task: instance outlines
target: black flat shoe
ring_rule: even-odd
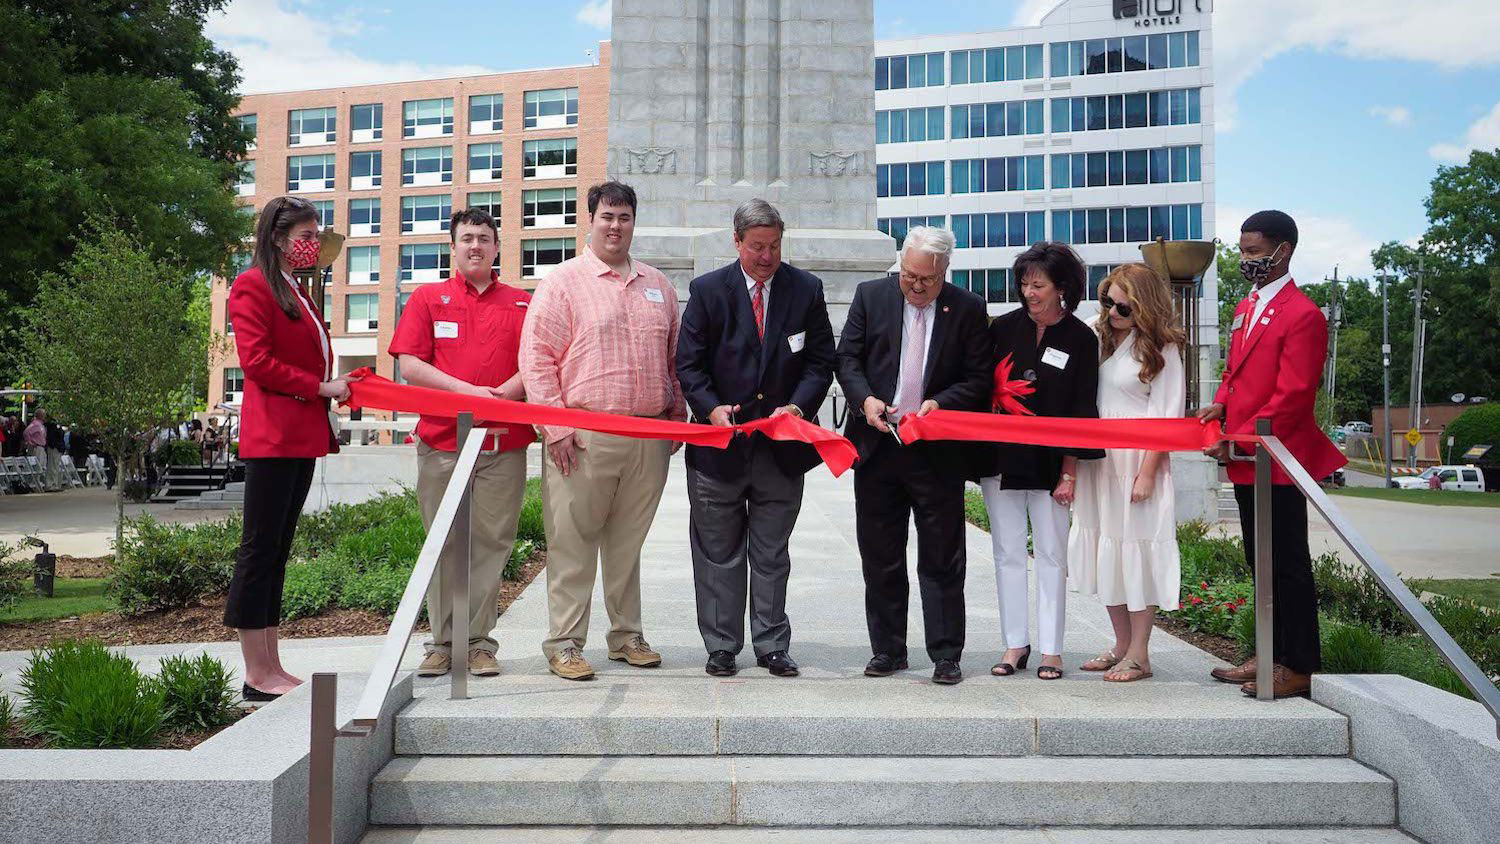
[[[865,675],[871,677],[887,677],[898,671],[906,670],[909,666],[905,656],[899,659],[888,654],[876,654],[870,660],[864,670]]]
[[[242,696],[245,701],[250,702],[268,702],[279,698],[282,694],[266,692],[249,686],[247,682],[242,685]]]
[[[717,650],[710,653],[704,671],[709,675],[723,677],[734,676],[738,670],[734,654],[726,650]]]
[[[1008,663],[1003,661],[992,667],[991,673],[996,676],[1009,676],[1021,670],[1026,668],[1031,652],[1031,646],[1028,645],[1015,664]]]
[[[786,650],[769,653],[757,658],[757,666],[768,669],[771,674],[777,676],[790,677],[799,675],[799,666]]]
[[[939,659],[935,665],[932,679],[932,683],[947,685],[955,685],[962,681],[962,673],[958,661],[947,659]]]

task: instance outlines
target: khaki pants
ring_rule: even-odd
[[[610,650],[620,650],[632,637],[642,634],[640,587],[641,548],[656,512],[665,484],[672,443],[662,440],[643,440],[584,431],[577,433],[584,447],[577,451],[577,465],[570,476],[565,476],[544,456],[543,511],[548,544],[547,587],[549,610],[549,636],[542,649],[549,658],[567,647],[583,648],[586,641],[596,568],[602,566],[605,604],[612,626],[606,641]]]
[[[503,571],[513,549],[526,480],[525,448],[480,455],[476,464],[472,487],[469,604],[469,647],[494,654],[498,644],[491,636],[497,620],[497,602]],[[425,529],[430,529],[457,461],[457,453],[437,450],[419,441],[417,492]],[[427,607],[434,637],[426,646],[427,651],[447,653],[451,650],[452,608],[445,576],[451,554],[461,553],[462,536],[450,533],[428,590]]]

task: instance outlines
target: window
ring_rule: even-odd
[[[1051,73],[1053,77],[1126,72],[1199,66],[1199,31],[1053,43],[1051,47],[1052,66]]]
[[[561,178],[577,175],[577,141],[574,137],[548,140],[526,141],[523,145],[523,178]]]
[[[379,103],[361,104],[351,106],[351,141],[355,143],[362,143],[378,141],[383,139],[383,104]]]
[[[409,101],[403,102],[403,138],[426,138],[453,135],[453,102],[452,98]]]
[[[952,283],[961,288],[966,289],[985,299],[987,303],[1000,304],[1016,301],[1011,282],[1012,272],[1011,268],[991,268],[987,269],[974,269],[952,270]]]
[[[503,94],[497,94],[469,96],[469,133],[476,134],[501,132],[503,128]]]
[[[470,183],[499,182],[502,176],[502,145],[498,143],[487,143],[485,144],[470,144],[469,149],[468,178]]]
[[[383,159],[382,152],[378,150],[372,151],[354,152],[350,153],[350,190],[368,190],[378,188],[382,185],[382,173]]]
[[[438,282],[450,271],[451,265],[450,243],[409,244],[401,246],[399,280],[403,282]]]
[[[379,282],[379,258],[380,254],[378,246],[352,246],[347,249],[348,259],[348,284],[373,284]]]
[[[1024,190],[1040,190],[1045,188],[1045,157],[1040,155],[1022,156],[956,160],[950,162],[951,178],[954,193],[998,192]]]
[[[351,333],[360,332],[372,332],[378,330],[378,294],[371,293],[367,294],[346,294],[346,330]]]
[[[240,115],[236,117],[240,129],[249,136],[247,142],[246,151],[254,151],[257,147],[258,123],[258,118],[256,114],[250,114],[246,115]]]
[[[380,199],[350,199],[349,204],[349,237],[367,237],[379,235],[381,231],[381,210]]]
[[[324,108],[296,109],[289,111],[288,145],[295,147],[334,143],[336,139],[336,109],[332,107]]]
[[[487,211],[499,226],[501,219],[501,192],[494,191],[492,192],[479,192],[469,193],[467,207]]]
[[[884,218],[877,219],[877,229],[895,238],[899,250],[911,228],[919,226],[926,226],[945,227],[945,217],[941,215],[927,216]]]
[[[920,108],[901,109],[890,111],[876,111],[876,144],[913,141],[944,140],[943,110],[941,106]]]
[[[452,184],[452,148],[448,147],[404,148],[402,164],[402,186],[418,186]]]
[[[1040,134],[1044,131],[1043,118],[1045,109],[1043,99],[1022,101],[983,103],[950,106],[951,135],[955,139],[1031,134]]]
[[[451,196],[444,194],[427,196],[402,196],[402,211],[401,234],[435,234],[449,231],[452,203]]]
[[[1053,211],[1053,239],[1070,244],[1142,242],[1153,240],[1158,236],[1171,240],[1194,240],[1202,238],[1202,204],[1185,204],[1165,206],[1100,208],[1063,210]]]
[[[950,82],[955,85],[962,84],[1043,78],[1043,49],[1041,44],[1034,44],[950,52]]]
[[[528,190],[523,192],[523,228],[550,228],[576,225],[577,188],[558,188],[554,189]]]
[[[985,214],[954,215],[952,219],[957,248],[1012,247],[1023,247],[1045,239],[1045,212],[997,212]]]
[[[1201,145],[1092,153],[1058,154],[1052,156],[1052,188],[1073,189],[1098,186],[1156,184],[1201,181]]]
[[[315,200],[311,202],[318,211],[320,227],[325,229],[334,227],[335,223],[335,208],[333,200]]]
[[[241,367],[226,367],[223,372],[223,389],[225,401],[236,402],[241,400],[244,389],[244,373]]]
[[[1052,101],[1053,132],[1085,131],[1152,126],[1195,124],[1201,122],[1201,90],[1196,88],[1056,99]]]
[[[940,195],[946,193],[943,161],[876,165],[877,197]]]
[[[544,277],[551,268],[576,255],[576,237],[552,238],[522,240],[522,278],[531,279]]]
[[[573,88],[526,91],[524,95],[523,110],[523,129],[542,129],[559,128],[578,125],[578,88]]]
[[[311,192],[330,191],[334,189],[335,171],[335,157],[332,153],[320,155],[294,156],[288,157],[288,191],[293,192]]]
[[[898,89],[937,86],[945,85],[943,54],[939,52],[875,58],[876,90]]]
[[[238,174],[235,190],[237,196],[243,197],[255,195],[256,190],[255,186],[256,170],[256,160],[240,161],[237,166]]]

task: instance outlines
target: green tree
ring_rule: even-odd
[[[1445,446],[1445,455],[1451,453],[1456,460],[1475,444],[1488,444],[1500,450],[1500,402],[1477,405],[1468,409],[1450,423],[1443,432],[1441,440],[1445,445],[1449,436],[1454,438],[1454,445],[1449,449]],[[1487,455],[1486,463],[1493,463],[1497,455]]]
[[[1239,265],[1240,255],[1238,248],[1221,243],[1217,248],[1216,261],[1217,265],[1218,305],[1221,357],[1227,358],[1233,313],[1239,301],[1249,294],[1250,284],[1241,273]]]
[[[58,270],[69,260],[82,219],[95,215],[137,235],[139,243],[160,259],[170,254],[193,271],[218,271],[248,230],[248,219],[237,213],[231,187],[248,138],[230,112],[237,104],[238,69],[232,56],[214,49],[202,32],[205,15],[224,6],[227,0],[56,0],[21,2],[0,2],[0,73],[0,147],[0,197],[0,267],[0,336],[17,327],[17,315],[36,295],[42,273]],[[5,344],[0,344],[0,384],[14,379],[16,365]]]
[[[120,469],[117,497],[116,554],[121,546],[127,472],[159,426],[173,421],[182,412],[183,387],[207,357],[206,341],[193,327],[189,317],[191,273],[173,256],[157,257],[138,237],[94,219],[87,224],[62,272],[44,274],[32,304],[21,314],[20,353],[25,373],[36,383],[56,386],[57,392],[48,398],[48,406],[59,418],[90,426],[98,433]]]

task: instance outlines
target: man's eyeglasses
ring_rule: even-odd
[[[1106,311],[1113,309],[1116,315],[1122,318],[1131,318],[1133,311],[1132,307],[1126,303],[1121,303],[1107,297],[1101,301],[1101,308]]]

